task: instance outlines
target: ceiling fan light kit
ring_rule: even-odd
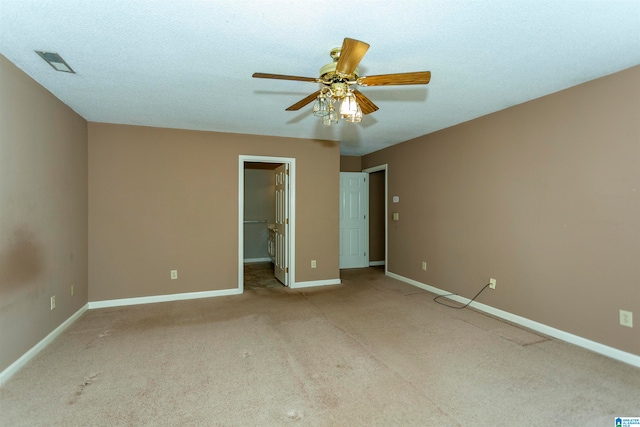
[[[288,111],[296,111],[315,100],[313,107],[313,114],[321,118],[324,125],[330,126],[338,123],[340,117],[351,123],[361,122],[364,115],[372,113],[378,110],[377,106],[363,94],[350,86],[355,85],[364,86],[429,84],[431,75],[430,71],[379,75],[360,78],[357,67],[369,48],[369,44],[353,39],[345,38],[342,47],[331,49],[330,56],[334,61],[320,68],[320,78],[315,78],[262,73],[254,73],[253,78],[263,78],[302,81],[320,83],[322,88],[286,109]],[[339,111],[335,108],[339,102]]]
[[[338,115],[334,104],[340,101],[339,116],[349,122],[355,123],[361,121],[363,116],[362,110],[358,103],[354,93],[351,89],[345,88],[345,94],[340,93],[325,87],[317,97],[313,107],[313,114],[323,118],[323,124],[330,126],[338,123]]]

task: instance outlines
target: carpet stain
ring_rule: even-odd
[[[112,329],[108,329],[98,335],[99,338],[106,337],[111,335]]]
[[[301,411],[293,410],[289,410],[287,413],[287,418],[291,419],[292,420],[298,421],[303,419],[303,414]]]
[[[353,368],[351,366],[342,364],[336,364],[335,367],[339,369],[348,369],[352,370]]]
[[[468,320],[461,318],[456,319],[482,330],[487,333],[494,335],[520,346],[528,346],[548,341],[548,337],[541,335],[529,330],[522,328],[517,325],[505,322],[499,319],[494,319],[493,317],[485,316],[482,318],[477,318],[473,320]]]
[[[323,408],[331,410],[336,408],[340,405],[340,401],[336,396],[328,394],[329,393],[324,393],[324,394],[320,396],[320,403]]]
[[[542,338],[538,341],[521,344],[523,347],[533,345],[538,344],[549,341],[551,340],[548,338],[540,337]]]
[[[550,339],[536,334],[534,334],[523,330],[523,333],[510,335],[501,333],[496,334],[501,338],[516,344],[524,347],[533,345],[548,341]]]
[[[86,387],[90,385],[94,382],[98,375],[94,373],[85,378],[82,384],[79,385],[73,397],[69,400],[68,404],[71,405],[75,404],[79,399],[83,393]]]
[[[91,374],[90,376],[85,379],[85,381],[80,385],[84,387],[93,383],[95,378],[97,377],[97,374]]]

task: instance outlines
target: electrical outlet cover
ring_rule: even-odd
[[[632,312],[624,310],[620,310],[619,313],[619,319],[620,325],[629,327],[633,327],[633,323]]]

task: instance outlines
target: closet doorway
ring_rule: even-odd
[[[239,239],[238,266],[239,286],[244,292],[245,266],[253,277],[260,278],[268,284],[274,282],[268,275],[272,274],[283,286],[291,286],[294,282],[294,267],[295,205],[295,159],[258,156],[239,156]]]
[[[369,174],[369,266],[384,266],[385,275],[388,271],[388,168],[387,164],[376,166],[362,171]]]

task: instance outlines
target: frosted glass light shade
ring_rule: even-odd
[[[324,125],[330,126],[333,124],[337,124],[338,122],[338,115],[335,109],[332,104],[329,104],[328,114],[324,116],[323,116],[322,120]]]
[[[321,94],[322,95],[319,95],[314,104],[313,109],[313,114],[316,116],[323,117],[329,114],[328,102],[325,96]]]
[[[361,122],[363,116],[362,111],[359,105],[357,105],[357,110],[355,114],[344,116],[346,121],[348,122],[355,123]]]
[[[345,117],[350,116],[354,116],[357,112],[358,104],[354,95],[351,92],[346,95],[341,104],[340,110],[340,114]]]

